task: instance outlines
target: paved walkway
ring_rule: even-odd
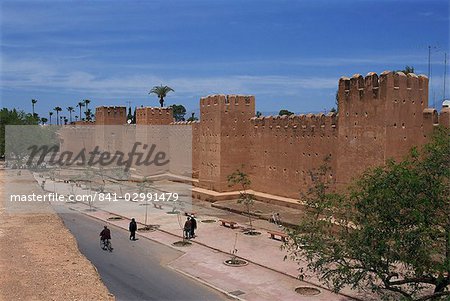
[[[196,214],[198,225],[197,236],[190,247],[173,247],[184,251],[185,255],[171,263],[169,266],[185,274],[228,294],[244,300],[351,300],[349,296],[363,300],[371,300],[367,297],[350,290],[345,290],[340,294],[335,294],[321,286],[320,282],[312,274],[307,274],[303,282],[297,279],[299,266],[289,260],[284,260],[285,251],[281,250],[281,242],[269,238],[267,230],[281,230],[275,225],[271,224],[265,219],[255,219],[253,225],[262,235],[250,236],[244,234],[244,229],[248,227],[248,218],[236,213],[212,207],[210,203],[198,201],[194,201],[190,210]],[[174,242],[180,240],[182,233],[181,227],[185,221],[185,216],[166,213],[171,211],[171,207],[163,206],[161,210],[150,205],[144,207],[142,202],[136,202],[126,201],[122,199],[114,202],[97,202],[93,204],[95,210],[91,211],[86,203],[78,202],[61,205],[84,213],[88,215],[126,229],[130,220],[133,216],[139,223],[143,223],[147,212],[147,223],[158,227],[158,231],[148,232],[137,232],[140,236],[145,237],[169,246]],[[86,194],[86,190],[77,187],[73,188],[70,184],[60,183],[53,183],[48,179],[45,188],[56,188],[58,193],[67,194],[71,192],[77,194]],[[233,249],[235,241],[238,256],[249,261],[249,265],[242,267],[231,267],[224,265],[223,261],[230,258],[229,252]],[[296,293],[295,288],[301,286],[314,287],[320,290],[320,294],[304,296]],[[218,219],[225,219],[237,222],[241,226],[236,229],[227,228],[220,225]],[[255,205],[255,210],[262,212],[262,217],[269,212],[280,208]],[[299,217],[295,210],[287,208],[291,220]],[[114,216],[120,216],[124,219],[113,221],[108,219]],[[107,187],[107,191],[114,190],[114,187]],[[306,264],[302,263],[302,267],[306,269]],[[235,205],[228,200],[228,205]],[[43,179],[37,177],[38,183]],[[212,223],[202,222],[212,220]]]

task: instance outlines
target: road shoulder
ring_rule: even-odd
[[[4,193],[5,177],[9,171],[0,169],[0,194],[1,198],[0,207],[0,300],[115,300],[101,280],[94,266],[79,252],[75,239],[65,227],[60,219],[54,212],[42,213],[24,213],[12,214],[5,209],[6,197]],[[30,193],[38,189],[36,183],[30,174],[25,171],[17,178],[21,183],[15,187],[8,187],[8,192],[12,189],[21,194]],[[48,206],[43,203],[37,206]]]

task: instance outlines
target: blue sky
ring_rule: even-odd
[[[444,52],[449,51],[449,0],[398,1],[378,0],[305,0],[239,1],[227,0],[177,1],[1,1],[1,105],[31,111],[31,98],[37,99],[36,111],[45,117],[54,106],[73,107],[82,99],[91,99],[92,106],[107,105],[126,105],[129,100],[133,106],[158,105],[157,98],[147,94],[152,86],[162,84],[171,86],[175,91],[167,96],[167,104],[182,104],[190,111],[198,111],[199,97],[222,92],[256,95],[257,110],[270,114],[283,108],[296,112],[318,112],[333,107],[339,77],[402,68],[406,65],[413,65],[418,73],[428,73],[428,45],[432,45],[432,81],[431,98],[442,99]]]

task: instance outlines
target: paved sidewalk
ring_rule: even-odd
[[[238,214],[211,207],[209,203],[195,201],[191,210],[196,213],[198,225],[197,237],[192,240],[193,246],[176,248],[183,250],[186,254],[169,265],[173,268],[224,292],[246,300],[351,300],[348,296],[364,300],[369,300],[368,296],[362,296],[352,290],[344,290],[342,294],[336,294],[322,287],[319,281],[312,275],[306,275],[303,282],[295,278],[298,276],[298,266],[292,261],[284,260],[285,252],[280,249],[282,242],[270,239],[266,230],[270,229],[274,230],[279,228],[265,220],[255,219],[253,225],[262,235],[250,236],[244,234],[244,229],[248,227],[247,223],[248,218]],[[138,232],[139,235],[170,246],[176,241],[180,240],[182,232],[181,227],[186,220],[185,216],[166,213],[172,211],[170,207],[155,208],[151,205],[142,207],[142,203],[119,200],[115,202],[98,202],[94,204],[96,211],[90,211],[86,203],[66,203],[72,210],[76,210],[120,227],[128,228],[129,218],[134,217],[138,222],[143,223],[146,209],[148,223],[158,227],[158,231],[148,232]],[[242,267],[231,267],[224,265],[223,261],[230,258],[229,252],[233,249],[234,241],[238,250],[238,256],[249,261],[249,265]],[[320,290],[320,294],[312,296],[305,296],[295,293],[295,288],[301,286],[314,287]],[[241,227],[237,229],[230,229],[220,225],[219,219],[233,220],[238,223]],[[48,186],[57,188],[59,193],[69,193],[69,185],[64,183],[56,183]],[[116,215],[125,218],[121,220],[113,221],[107,219]],[[216,221],[211,223],[201,222],[210,220]],[[78,192],[74,193],[86,193],[86,191]]]

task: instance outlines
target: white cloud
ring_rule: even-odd
[[[260,76],[239,75],[208,77],[182,77],[162,78],[150,73],[142,73],[138,75],[131,75],[121,76],[116,74],[105,76],[101,76],[85,71],[67,71],[64,66],[57,66],[38,61],[17,61],[9,59],[3,59],[2,85],[11,89],[34,89],[51,91],[58,90],[78,91],[86,93],[115,97],[124,97],[141,96],[148,91],[151,86],[162,83],[171,86],[181,95],[190,96],[194,95],[199,96],[211,93],[241,93],[256,92],[262,94],[275,94],[288,95],[298,93],[299,89],[324,89],[336,87],[338,78],[307,77],[297,76],[293,77],[285,76],[264,75]]]

